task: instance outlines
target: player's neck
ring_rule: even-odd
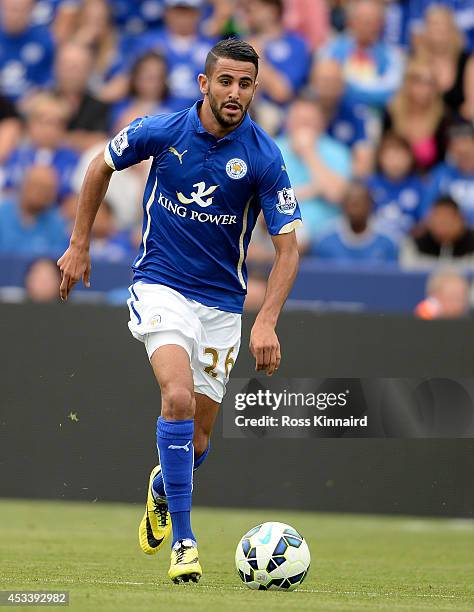
[[[198,110],[199,118],[204,129],[212,135],[219,139],[224,137],[240,126],[243,120],[238,124],[229,128],[224,127],[217,121],[206,98]]]

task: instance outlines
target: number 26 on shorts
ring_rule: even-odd
[[[219,352],[217,349],[208,347],[204,350],[204,354],[212,356],[212,363],[203,369],[210,376],[215,378],[219,375],[216,371],[219,361]],[[231,347],[228,351],[226,355],[224,364],[225,370],[225,378],[228,379],[230,372],[236,361],[231,356],[233,352],[235,347]]]

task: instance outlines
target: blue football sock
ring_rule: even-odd
[[[193,536],[190,523],[190,512],[175,512],[171,514],[172,518],[172,522],[173,536],[172,546],[179,540],[189,538],[195,542],[196,542],[194,535]],[[178,536],[174,535],[177,533],[181,534]],[[192,535],[185,535],[190,534]]]
[[[177,540],[188,539],[196,540],[190,525],[190,514],[192,502],[192,477],[194,458],[192,442],[194,430],[194,420],[168,421],[159,416],[157,424],[157,443],[164,482],[164,487],[172,520],[173,534],[172,546]]]
[[[153,493],[157,496],[161,497],[165,497],[165,493],[163,476],[161,471],[154,479],[152,485]],[[210,448],[210,441],[208,446],[205,450],[200,456],[196,457],[196,453],[194,451],[194,471],[199,468],[206,458],[209,452]]]

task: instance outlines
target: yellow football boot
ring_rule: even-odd
[[[151,555],[156,553],[161,547],[171,532],[171,518],[168,509],[166,498],[159,498],[155,499],[152,492],[152,484],[155,477],[160,473],[161,469],[160,464],[152,469],[150,474],[145,512],[143,517],[139,526],[139,540],[140,546],[144,553]]]
[[[168,574],[171,580],[176,584],[189,581],[198,582],[202,575],[202,569],[198,559],[198,550],[193,540],[189,539],[184,539],[175,543],[171,552],[171,562]]]

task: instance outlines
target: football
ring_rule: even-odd
[[[251,529],[242,537],[237,546],[235,557],[236,567],[242,581],[251,589],[268,590],[294,590],[304,581],[310,566],[310,553],[306,542],[302,535],[294,528],[286,524],[278,522],[266,522]]]

